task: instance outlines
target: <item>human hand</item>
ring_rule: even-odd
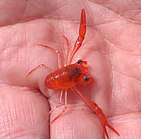
[[[77,138],[100,139],[104,138],[103,131],[96,115],[91,113],[91,110],[76,96],[70,92],[68,96],[68,109],[64,115],[54,123],[51,126],[49,132],[48,117],[49,107],[55,107],[59,101],[59,93],[53,90],[47,90],[44,85],[44,80],[46,76],[50,71],[44,69],[40,69],[33,74],[27,79],[25,78],[28,72],[39,64],[43,63],[52,68],[57,70],[57,58],[56,54],[44,48],[38,46],[38,43],[45,43],[51,46],[56,47],[59,51],[66,47],[62,35],[67,36],[71,45],[73,45],[78,35],[79,20],[80,14],[82,8],[79,2],[69,1],[65,2],[61,1],[58,6],[56,0],[55,3],[47,1],[23,3],[15,0],[13,4],[8,2],[3,2],[4,6],[0,3],[1,6],[6,7],[1,10],[6,16],[1,19],[0,24],[2,25],[0,34],[1,36],[0,46],[1,50],[1,64],[0,68],[1,74],[1,91],[0,95],[1,131],[0,138],[19,138],[23,137],[30,138],[49,138],[49,137],[57,139],[68,138],[79,139]],[[108,4],[104,1],[99,4],[89,2],[85,2],[83,6],[86,10],[87,22],[87,32],[85,40],[81,50],[77,54],[74,60],[75,61],[81,58],[87,60],[90,66],[90,72],[95,80],[94,84],[81,90],[85,95],[93,100],[102,108],[108,119],[115,129],[120,133],[121,137],[117,137],[117,135],[109,131],[110,139],[119,138],[140,138],[140,102],[140,86],[139,82],[140,66],[140,35],[141,31],[139,23],[140,17],[131,17],[131,12],[137,13],[137,11],[127,10],[125,8],[129,9],[132,7],[128,6],[122,7],[122,4],[118,1],[115,5],[115,1]],[[136,10],[138,9],[138,3],[132,2],[128,5],[133,5]],[[51,118],[53,118],[59,110],[59,108],[51,114]],[[49,60],[54,58],[54,61]],[[44,96],[48,96],[48,99]]]

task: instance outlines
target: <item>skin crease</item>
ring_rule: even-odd
[[[96,102],[100,106],[107,117],[110,124],[120,133],[120,137],[109,130],[110,139],[140,139],[141,137],[141,89],[141,65],[141,28],[140,24],[141,20],[140,10],[139,8],[141,4],[139,0],[134,1],[124,0],[120,0],[116,1],[112,0],[70,1],[72,0],[63,1],[51,0],[53,1],[43,0],[40,1],[36,0],[23,1],[13,0],[1,0],[0,3],[0,63],[0,117],[0,139],[8,138],[47,139],[104,139],[103,131],[97,118],[80,98],[69,92],[68,99],[68,108],[66,113],[59,119],[49,127],[48,124],[49,118],[47,114],[50,107],[53,108],[59,103],[59,91],[47,90],[44,85],[44,81],[47,74],[51,73],[50,69],[40,68],[26,80],[27,73],[39,64],[43,63],[54,70],[57,69],[57,55],[53,52],[45,48],[38,46],[38,43],[44,43],[57,49],[64,54],[66,53],[61,50],[66,48],[65,41],[62,35],[67,36],[72,47],[78,35],[79,22],[80,14],[82,7],[86,9],[87,23],[87,29],[86,38],[81,49],[76,55],[73,62],[75,62],[80,58],[88,61],[90,68],[90,73],[94,78],[94,83],[85,87],[81,87],[80,91],[86,96]],[[59,108],[50,114],[51,120],[61,110]]]

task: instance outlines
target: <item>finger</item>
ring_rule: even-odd
[[[104,135],[103,136],[102,128],[99,122],[97,118],[96,120],[96,116],[91,113],[90,112],[88,108],[87,110],[87,107],[79,105],[69,105],[67,108],[66,112],[58,119],[53,123],[50,126],[50,134],[52,139],[72,138],[75,139],[83,138],[86,139],[86,138],[91,139],[95,138],[98,139],[102,139]],[[54,111],[51,115],[51,119],[55,117],[58,112],[59,114],[60,110],[61,109],[57,109],[55,113]]]
[[[0,85],[0,112],[1,122],[0,127],[1,131],[0,134],[0,138],[38,138],[44,138],[49,139],[49,135],[48,118],[47,116],[43,116],[43,113],[47,113],[48,111],[48,104],[46,100],[39,92],[35,90],[31,90],[27,88],[18,87],[14,87],[6,85]]]

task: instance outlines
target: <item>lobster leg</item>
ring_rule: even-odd
[[[66,36],[63,35],[64,39],[66,40],[66,44],[68,48],[67,47],[67,52],[65,61],[64,65],[65,67],[68,63],[68,60],[70,52],[70,45],[68,40]]]
[[[54,107],[56,108],[51,109],[48,114],[50,114],[60,106],[62,105],[62,99],[64,91],[65,90],[61,90],[59,102],[59,104]]]
[[[61,67],[61,56],[60,52],[56,49],[52,47],[48,46],[45,44],[38,44],[39,46],[43,46],[44,47],[52,50],[57,53],[58,59],[58,65],[60,69]]]
[[[106,127],[107,127],[117,134],[119,136],[120,136],[118,132],[109,124],[104,114],[100,108],[99,109],[98,105],[84,96],[82,94],[78,89],[74,88],[73,87],[72,91],[83,99],[84,102],[91,108],[93,112],[95,112],[99,119],[103,128],[105,134],[107,138],[108,139],[109,139],[109,137]]]
[[[60,69],[61,66],[61,57],[60,52],[56,49],[52,47],[48,46],[44,44],[40,44],[38,45],[52,50],[57,53],[58,57],[58,65]],[[33,69],[27,74],[26,78],[28,78],[30,74],[31,74],[36,70],[39,68],[43,68],[43,67],[50,70],[51,71],[52,71],[54,70],[50,68],[43,64],[41,64],[39,65]]]
[[[85,11],[86,10],[82,9],[81,14],[80,24],[79,31],[79,35],[76,41],[72,52],[70,56],[69,65],[71,63],[73,58],[75,54],[79,49],[80,48],[85,37],[86,31],[86,16]]]
[[[51,124],[61,117],[66,111],[67,107],[67,93],[68,93],[66,89],[65,94],[65,104],[63,109],[52,121],[48,124]]]
[[[33,69],[27,74],[26,78],[30,77],[28,76],[30,75],[35,71],[40,68],[45,68],[51,70],[49,71],[53,71],[54,70],[50,68],[43,64],[41,64],[39,65]]]

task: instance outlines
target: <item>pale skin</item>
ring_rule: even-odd
[[[68,108],[65,114],[51,125],[50,130],[48,124],[49,118],[53,119],[60,109],[56,109],[50,116],[47,115],[50,109],[55,107],[59,102],[59,91],[49,90],[44,86],[44,80],[47,74],[51,72],[49,69],[41,68],[34,73],[30,78],[26,79],[27,73],[38,65],[43,63],[52,69],[57,69],[57,54],[45,48],[37,46],[38,44],[45,43],[61,51],[66,45],[63,35],[67,36],[72,48],[78,35],[79,21],[81,9],[85,7],[87,18],[87,31],[85,40],[81,50],[75,55],[73,62],[75,62],[80,58],[88,61],[90,68],[90,73],[94,78],[94,83],[90,85],[80,89],[83,94],[94,101],[100,106],[107,117],[110,124],[120,133],[120,137],[109,130],[110,139],[121,139],[125,138],[132,139],[140,139],[141,121],[140,115],[141,109],[141,93],[140,76],[141,51],[140,53],[141,35],[140,17],[139,1],[119,1],[115,3],[115,1],[102,1],[98,3],[95,1],[91,1],[84,2],[76,1],[76,3],[71,1],[61,2],[40,1],[40,3],[36,1],[19,2],[18,0],[14,0],[12,3],[1,0],[0,5],[0,15],[4,15],[0,18],[1,29],[0,27],[0,49],[1,53],[0,58],[0,77],[1,81],[0,88],[0,132],[0,138],[20,138],[24,137],[28,138],[57,139],[67,139],[71,138],[76,139],[82,138],[95,139],[104,139],[103,130],[97,117],[78,96],[75,95],[70,91],[68,95]]]

